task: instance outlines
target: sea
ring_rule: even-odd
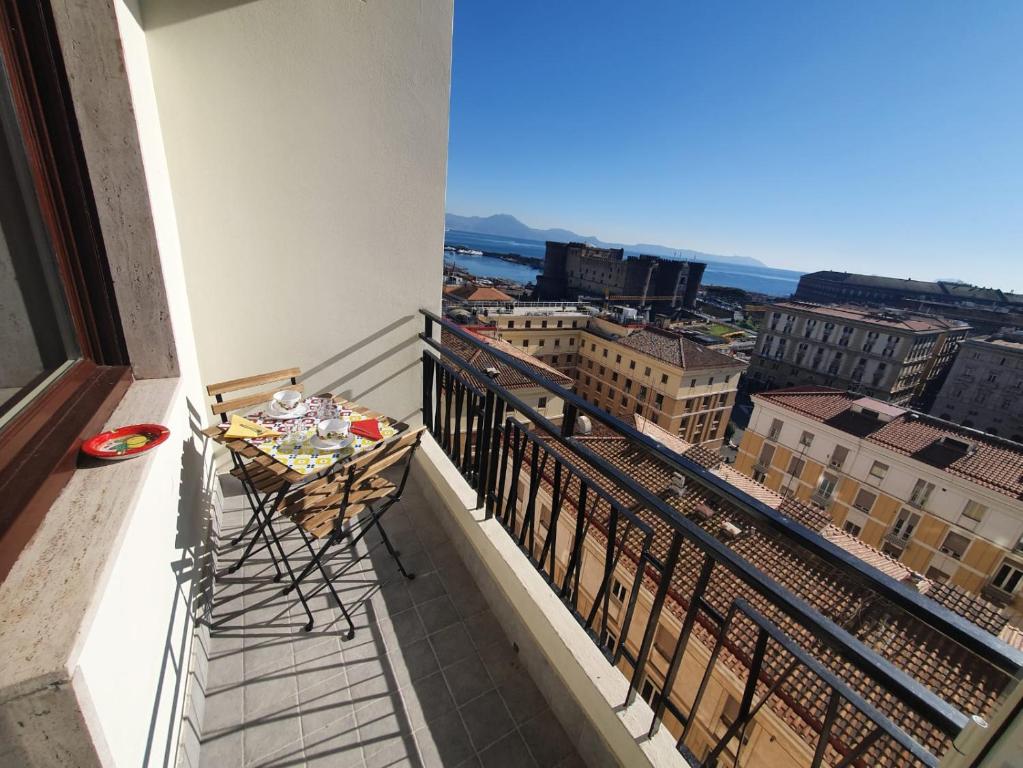
[[[802,272],[749,265],[708,262],[702,281],[703,285],[712,285],[732,287],[776,297],[787,297],[795,292]],[[445,231],[445,245],[463,246],[475,250],[503,253],[511,253],[543,259],[545,254],[545,243],[540,241],[450,230]],[[472,256],[445,252],[445,263],[455,265],[479,277],[501,278],[525,284],[535,282],[536,276],[543,270],[486,256]]]

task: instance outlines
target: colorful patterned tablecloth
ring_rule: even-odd
[[[335,418],[339,406],[328,398],[318,397],[308,397],[304,402],[307,408],[307,414],[299,418],[288,420],[276,419],[264,409],[248,414],[246,418],[285,434],[279,437],[246,439],[248,443],[300,474],[307,475],[324,471],[339,461],[347,459],[374,446],[380,442],[356,435],[351,444],[339,450],[331,451],[317,448],[312,441],[316,434],[316,425],[322,419]],[[378,424],[382,438],[386,439],[398,433],[395,428],[379,420]],[[368,418],[354,411],[348,416],[353,423]]]

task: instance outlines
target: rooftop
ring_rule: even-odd
[[[476,369],[482,371],[493,369],[497,371],[496,382],[503,387],[513,389],[535,388],[536,383],[520,372],[516,371],[485,351],[464,342],[445,330],[442,334],[442,342]],[[474,336],[487,345],[514,357],[529,367],[535,374],[549,383],[568,388],[574,384],[572,379],[546,363],[505,341],[488,337],[471,330],[467,330]],[[476,378],[470,373],[470,378]]]
[[[1023,445],[947,422],[919,412],[906,410],[888,420],[875,417],[868,411],[885,412],[883,403],[839,390],[823,387],[810,386],[790,388],[755,394],[754,398],[782,407],[864,440],[881,446],[1001,493],[1015,500],[1023,499]]]
[[[453,297],[468,302],[514,302],[513,298],[505,293],[491,286],[482,286],[470,283],[457,286],[445,286],[444,291],[444,296]]]
[[[798,301],[790,301],[771,304],[772,308],[812,314],[844,321],[861,323],[916,333],[969,328],[967,324],[960,321],[936,317],[912,314],[901,310],[881,310],[850,306],[830,306]]]
[[[887,606],[870,588],[856,583],[779,534],[773,532],[699,484],[687,484],[682,494],[671,491],[673,468],[634,448],[625,437],[596,436],[577,439],[620,472],[636,479],[711,534],[727,541],[730,548],[755,566],[962,711],[980,713],[990,712],[1008,679],[988,663],[949,642],[930,627]],[[814,637],[729,573],[716,571],[706,594],[710,603],[722,613],[740,595],[775,622],[800,645],[821,653],[821,660],[853,688],[872,701],[900,726],[939,755],[948,746],[943,736],[889,696],[878,697],[879,685],[817,645]],[[780,696],[769,705],[812,745],[826,704],[815,676],[801,669],[787,670],[783,654],[768,650],[770,676],[789,674]],[[729,482],[737,482],[752,495],[826,537],[845,543],[826,517],[810,507],[784,499],[719,462],[711,471]],[[669,527],[653,514],[644,513],[643,506],[616,482],[591,466],[589,476],[627,508],[638,509],[641,517],[655,529],[654,556],[664,557],[671,537]],[[696,568],[680,568],[675,572],[666,607],[683,619],[697,577]],[[754,635],[747,627],[726,648],[723,658],[742,680],[753,651]],[[973,611],[984,618],[985,603],[956,593],[949,606],[968,617]],[[645,432],[677,450],[676,439],[649,423],[638,422]],[[860,723],[851,716],[840,728],[846,743],[854,743]],[[704,644],[714,645],[714,626],[698,621],[695,631]],[[699,562],[699,553],[684,551],[682,562]],[[573,459],[586,467],[586,460],[577,454]]]
[[[649,326],[618,339],[618,343],[646,354],[674,366],[689,370],[735,367],[743,367],[744,364],[732,357],[709,349],[685,337],[679,332]]]
[[[961,300],[975,300],[1014,304],[1023,304],[1023,295],[1007,292],[992,288],[984,288],[964,283],[946,282],[932,282],[909,279],[824,270],[802,276],[813,279],[819,279],[851,285],[930,294]]]

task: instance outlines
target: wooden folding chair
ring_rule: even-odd
[[[211,406],[212,415],[219,416],[222,423],[228,423],[233,412],[268,403],[276,391],[285,388],[303,391],[303,385],[297,381],[302,369],[294,367],[207,385],[207,394],[215,399]],[[269,496],[283,486],[283,467],[268,456],[241,440],[229,445],[233,466],[230,473],[240,481],[253,513],[244,528],[231,542],[232,546],[237,545],[256,522],[258,518],[257,509],[264,505]],[[211,436],[220,436],[221,430],[215,426],[206,431]],[[282,576],[274,558],[277,580]]]
[[[311,559],[298,576],[285,590],[286,595],[314,570],[318,570],[341,610],[349,625],[348,640],[354,636],[354,625],[324,566],[325,558],[330,547],[351,537],[345,524],[364,511],[369,514],[369,520],[357,537],[351,540],[352,548],[374,525],[379,531],[384,544],[405,578],[413,579],[415,575],[406,570],[380,521],[388,509],[400,500],[406,483],[413,456],[420,443],[425,427],[419,427],[388,443],[384,443],[354,460],[341,470],[306,485],[287,495],[280,507],[281,513],[294,522],[304,541]],[[405,461],[400,480],[396,483],[382,476],[382,471]],[[318,551],[314,548],[313,541],[324,542]]]

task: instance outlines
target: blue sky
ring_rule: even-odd
[[[533,227],[561,226],[609,241],[657,243],[718,253],[751,255],[772,266],[807,270],[833,268],[924,279],[954,278],[1023,292],[1023,0],[800,2],[664,2],[587,0],[456,0],[447,211],[464,215],[514,214]]]

